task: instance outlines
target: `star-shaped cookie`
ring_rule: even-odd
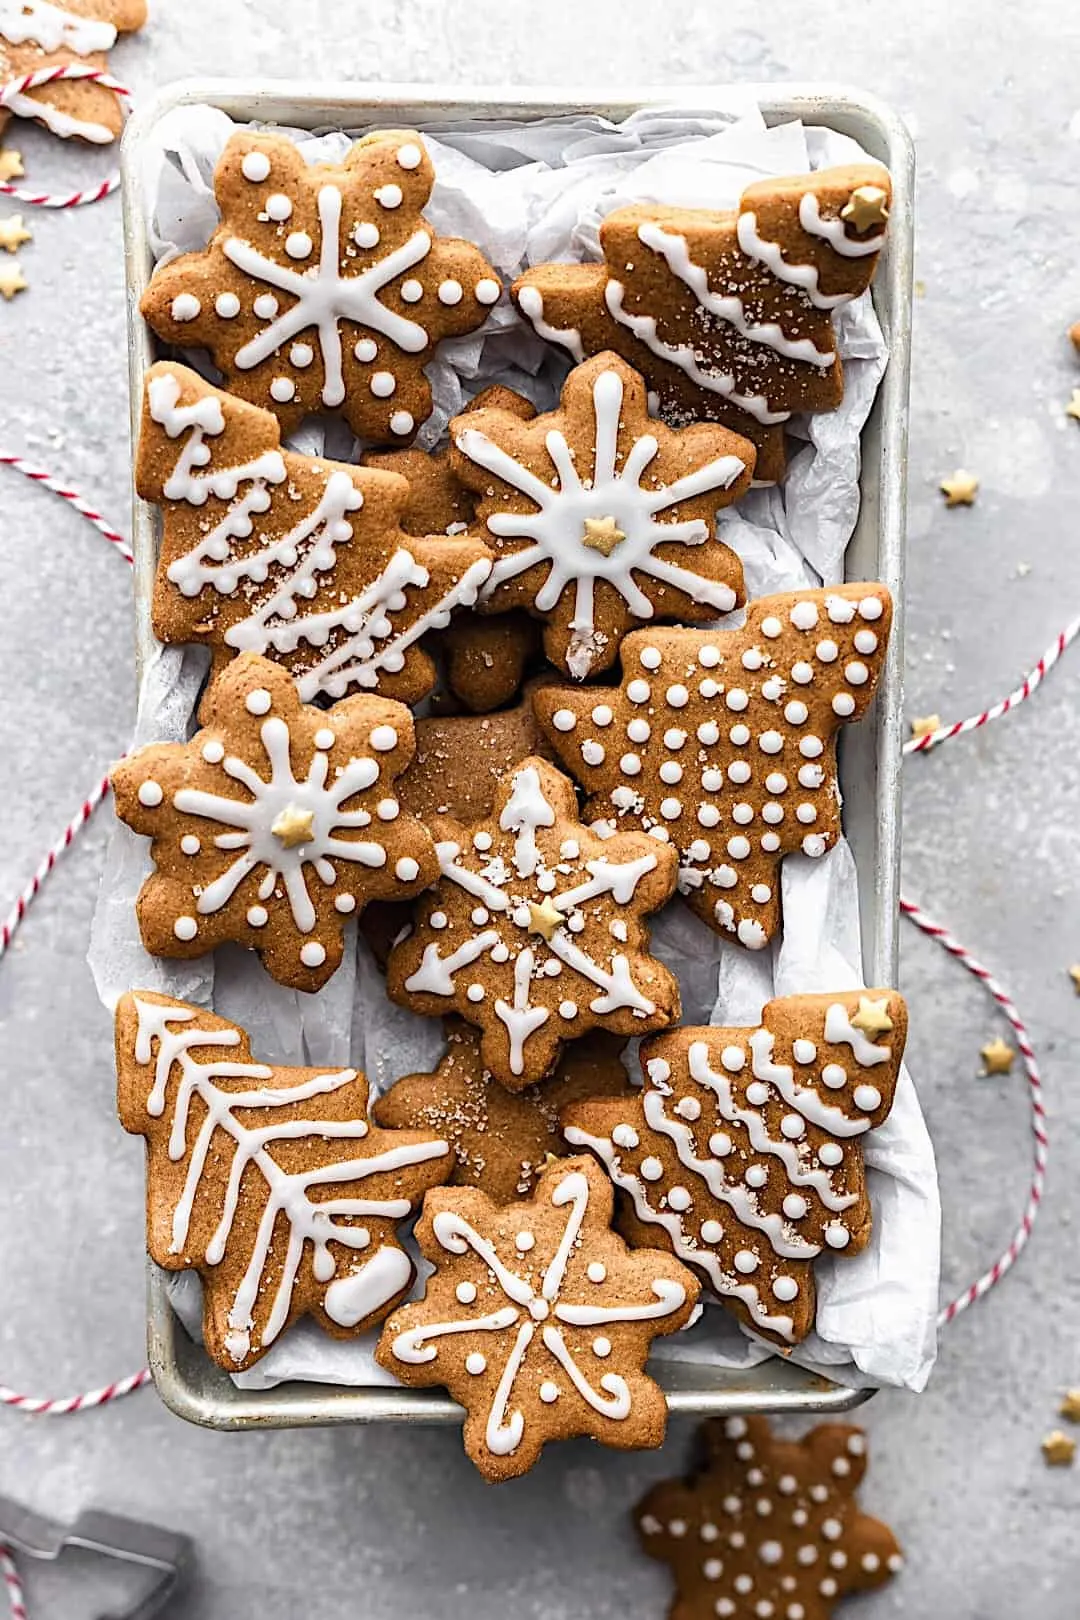
[[[406,443],[432,410],[431,387],[423,371],[442,339],[471,332],[481,325],[502,290],[494,272],[471,242],[437,236],[422,216],[435,180],[434,165],[419,134],[381,131],[356,142],[341,165],[309,164],[287,137],[244,131],[230,138],[215,171],[215,193],[223,221],[205,250],[181,256],[158,268],[142,300],[143,315],[162,339],[183,348],[208,348],[230,391],[276,413],[287,436],[308,413],[340,412],[357,436],[380,443]]]
[[[428,1017],[455,1012],[483,1031],[482,1061],[501,1084],[519,1091],[550,1073],[564,1044],[597,1027],[627,1037],[664,1028],[679,1017],[678,983],[649,952],[645,917],[660,908],[675,887],[675,851],[641,833],[629,832],[602,839],[579,823],[573,785],[543,758],[527,758],[500,782],[491,817],[469,827],[432,818],[441,878],[416,907],[414,931],[390,953],[387,987],[390,998]]]
[[[846,584],[835,588],[771,596],[751,602],[743,628],[725,633],[661,627],[628,635],[622,647],[623,680],[620,688],[543,687],[534,694],[534,709],[551,746],[590,796],[584,816],[647,829],[680,852],[679,888],[685,900],[709,926],[756,950],[772,939],[780,922],[779,863],[794,850],[819,858],[838,840],[841,829],[835,750],[837,728],[867,712],[884,659],[891,620],[890,594],[879,584]]]
[[[109,69],[107,55],[121,34],[136,31],[144,25],[147,15],[145,0],[67,0],[64,6],[51,0],[0,0],[0,84],[44,69],[77,65],[102,70]],[[124,122],[119,99],[113,91],[94,81],[76,80],[55,82],[8,98],[0,109],[0,134],[13,116],[34,119],[62,138],[77,138],[97,145],[112,142],[120,133]]]

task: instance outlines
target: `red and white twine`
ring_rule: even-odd
[[[104,70],[76,62],[40,69],[0,85],[0,108],[10,107],[14,99],[32,90],[61,81],[93,81],[122,98],[121,105],[126,105],[131,91]],[[0,182],[0,196],[6,196],[25,204],[53,209],[67,209],[97,202],[115,192],[121,183],[119,171],[114,169],[104,180],[93,186],[68,193],[35,192],[10,182]]]
[[[0,1544],[0,1571],[8,1601],[11,1620],[28,1620],[25,1604],[23,1587],[9,1548]]]

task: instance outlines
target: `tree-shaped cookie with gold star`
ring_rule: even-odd
[[[44,70],[75,65],[104,72],[110,68],[107,55],[121,35],[139,30],[147,19],[146,0],[68,0],[62,5],[53,0],[0,0],[0,84]],[[0,111],[0,135],[13,117],[33,119],[61,138],[73,138],[96,144],[108,144],[119,136],[124,121],[117,92],[92,79],[56,81],[6,96]]]
[[[679,889],[687,903],[712,928],[755,950],[767,944],[780,926],[779,866],[783,856],[797,851],[819,859],[842,832],[835,747],[838,728],[865,715],[884,661],[891,621],[890,593],[880,584],[848,584],[827,589],[787,593],[752,601],[742,629],[719,632],[659,627],[627,636],[622,647],[623,682],[618,688],[546,686],[534,692],[534,710],[555,752],[589,795],[584,817],[646,829],[679,852]]]
[[[142,299],[142,314],[162,339],[181,348],[208,348],[228,390],[276,413],[286,436],[310,413],[341,413],[357,436],[378,443],[407,443],[432,411],[431,387],[424,371],[442,340],[478,329],[501,294],[500,282],[477,248],[464,240],[439,237],[423,217],[436,174],[422,137],[413,132],[379,131],[356,142],[340,165],[308,164],[295,144],[284,136],[243,131],[229,139],[213,178],[221,222],[206,249],[160,265]]]

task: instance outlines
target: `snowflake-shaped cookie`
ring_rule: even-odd
[[[634,1512],[643,1551],[671,1567],[678,1591],[669,1615],[676,1620],[831,1620],[836,1602],[849,1593],[884,1585],[903,1565],[900,1548],[888,1525],[861,1512],[854,1497],[867,1467],[865,1434],[853,1426],[824,1423],[796,1442],[773,1436],[766,1418],[755,1416],[711,1421],[701,1426],[708,1452],[707,1466],[689,1481],[671,1480],[655,1484]]]
[[[480,543],[463,536],[414,539],[399,526],[410,490],[402,477],[281,451],[279,425],[272,415],[213,387],[188,368],[161,362],[147,374],[137,468],[137,490],[164,510],[163,539],[153,598],[153,628],[162,641],[209,643],[219,662],[241,651],[257,652],[283,664],[293,674],[302,698],[340,697],[353,688],[375,690],[405,702],[416,702],[431,690],[437,673],[421,639],[448,624],[454,609],[472,604],[491,567],[490,555]]]
[[[598,1027],[628,1037],[663,1028],[678,1019],[680,1007],[677,982],[664,966],[648,954],[648,934],[642,919],[662,905],[675,887],[676,863],[672,849],[638,832],[602,839],[579,824],[573,785],[545,760],[529,757],[500,783],[492,817],[466,829],[451,821],[433,821],[441,878],[417,906],[414,932],[391,952],[387,990],[392,999],[432,1017],[455,1011],[483,1031],[483,1063],[508,1089],[519,1090],[550,1073],[563,1043]]]
[[[300,150],[285,137],[242,131],[228,141],[215,173],[215,192],[223,220],[205,251],[180,256],[158,269],[142,301],[143,315],[161,338],[177,346],[209,348],[229,390],[276,412],[287,434],[310,412],[340,412],[359,437],[378,442],[406,442],[431,412],[431,389],[424,370],[440,340],[477,329],[500,296],[500,283],[476,247],[461,239],[439,238],[422,218],[436,175],[421,137],[411,132],[382,132],[356,142],[340,167],[307,164]]]
[[[614,354],[604,354],[569,373],[558,410],[528,421],[501,409],[467,413],[451,422],[451,463],[460,481],[476,491],[479,531],[496,553],[496,564],[480,598],[489,613],[522,606],[546,622],[545,649],[550,660],[579,680],[614,663],[622,636],[638,622],[659,617],[701,622],[732,610],[742,599],[742,569],[736,555],[715,537],[715,511],[739,498],[750,485],[754,462],[753,446],[713,424],[700,424],[677,433],[649,418],[643,380]]]
[[[791,997],[768,1002],[758,1028],[682,1028],[645,1043],[641,1051],[646,1087],[632,1098],[574,1103],[561,1116],[570,1146],[593,1150],[634,1205],[634,1234],[651,1243],[662,1233],[678,1257],[697,1266],[718,1295],[753,1332],[789,1346],[807,1337],[815,1320],[814,1262],[823,1251],[846,1257],[863,1250],[871,1234],[871,1208],[865,1184],[861,1140],[890,1113],[904,1047],[907,1020],[904,1002],[894,991]]]
[[[147,15],[145,0],[75,0],[66,7],[43,0],[0,0],[0,85],[44,69],[76,65],[104,71],[108,69],[107,54],[117,42],[118,34],[136,31],[144,25]],[[92,80],[59,81],[7,97],[0,109],[0,134],[13,116],[36,120],[60,138],[76,138],[94,144],[109,144],[120,134],[124,121],[117,93]]]
[[[401,1308],[386,1322],[376,1355],[379,1362],[407,1385],[444,1385],[466,1409],[465,1449],[487,1479],[500,1480],[527,1472],[548,1440],[583,1434],[617,1448],[655,1447],[662,1442],[666,1417],[665,1396],[642,1371],[651,1338],[679,1330],[692,1314],[699,1288],[691,1274],[667,1253],[630,1249],[610,1229],[613,1201],[611,1184],[591,1158],[552,1162],[529,1200],[500,1206],[475,1189],[451,1189],[429,1195],[415,1233],[423,1253],[436,1266],[422,1301]]]
[[[780,926],[779,865],[783,855],[797,851],[820,858],[842,832],[834,746],[837,728],[865,714],[884,660],[891,620],[890,594],[879,584],[848,585],[763,598],[750,603],[744,627],[727,633],[660,628],[627,636],[622,648],[623,684],[618,689],[545,687],[534,694],[534,708],[550,743],[590,796],[585,815],[641,826],[679,849],[679,889],[688,903],[716,932],[729,932],[753,950],[765,945]]]
[[[325,983],[342,960],[344,926],[371,898],[409,899],[434,880],[440,869],[430,835],[417,819],[402,811],[393,786],[414,751],[412,717],[400,703],[358,695],[325,711],[301,705],[288,674],[256,655],[242,655],[212,683],[199,709],[202,728],[187,744],[151,744],[121,762],[111,775],[118,816],[151,840],[156,872],[145,881],[137,905],[146,950],[161,957],[196,958],[229,939],[259,952],[266,970],[278,981],[310,992]]]
[[[382,1320],[410,1286],[415,1271],[395,1232],[429,1189],[445,1180],[452,1166],[447,1142],[429,1131],[382,1130],[367,1124],[368,1082],[356,1071],[279,1067],[253,1062],[246,1032],[205,1009],[139,990],[122,998],[117,1008],[116,1039],[119,1114],[124,1128],[147,1139],[147,1245],[153,1260],[169,1270],[197,1269],[203,1281],[204,1340],[211,1355],[231,1373],[255,1364],[293,1320],[309,1313],[331,1335],[345,1339]]]

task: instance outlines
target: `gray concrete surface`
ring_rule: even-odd
[[[1080,12],[1058,0],[987,6],[979,0],[835,0],[656,7],[643,0],[549,0],[545,6],[474,0],[295,0],[152,0],[153,27],[116,55],[116,69],[140,91],[192,71],[566,84],[831,78],[872,87],[909,116],[920,156],[917,332],[911,465],[909,711],[959,716],[1004,691],[1080,602],[1080,550],[1072,538],[1080,476],[1080,427],[1061,412],[1080,371],[1063,334],[1080,312],[1080,230],[1074,205],[1080,154]],[[874,1453],[864,1501],[891,1519],[910,1556],[902,1579],[848,1611],[875,1620],[898,1614],[966,1620],[1071,1620],[1075,1615],[1080,1471],[1046,1471],[1038,1449],[1063,1385],[1080,1382],[1075,1073],[1080,1011],[1064,970],[1080,953],[1079,651],[1022,714],[907,770],[905,883],[1005,975],[1030,1023],[1045,1063],[1054,1145],[1048,1201],[1032,1250],[1003,1288],[950,1331],[926,1396],[881,1395],[865,1410]],[[625,1513],[646,1483],[679,1467],[691,1433],[675,1423],[663,1453],[628,1459],[577,1443],[557,1450],[530,1479],[493,1493],[477,1480],[453,1432],[372,1430],[221,1437],[182,1426],[147,1393],[101,1413],[49,1423],[0,1412],[0,1489],[66,1515],[89,1501],[175,1523],[199,1538],[199,1586],[180,1611],[193,1620],[388,1620],[405,1615],[643,1620],[665,1612],[666,1576],[631,1552]],[[100,821],[41,902],[0,973],[3,1123],[0,1133],[0,1380],[59,1393],[135,1368],[142,1353],[141,1162],[112,1119],[109,1029],[82,958],[107,822]],[[130,610],[125,566],[59,505],[5,472],[0,483],[0,690],[4,691],[0,898],[12,895],[81,792],[125,742],[132,705]],[[127,442],[119,207],[110,203],[73,217],[34,216],[35,241],[20,254],[32,291],[0,311],[0,439],[63,470],[124,524]],[[914,1014],[910,1054],[940,1155],[945,1199],[945,1286],[962,1285],[1008,1238],[1028,1179],[1028,1134],[1023,1079],[977,1079],[979,1046],[998,1029],[985,996],[925,941],[905,937],[903,980]],[[68,1573],[30,1586],[35,1617],[79,1620],[93,1612],[89,1585]],[[102,162],[18,132],[32,180],[74,180]],[[960,463],[982,478],[978,507],[945,514],[935,484]]]

